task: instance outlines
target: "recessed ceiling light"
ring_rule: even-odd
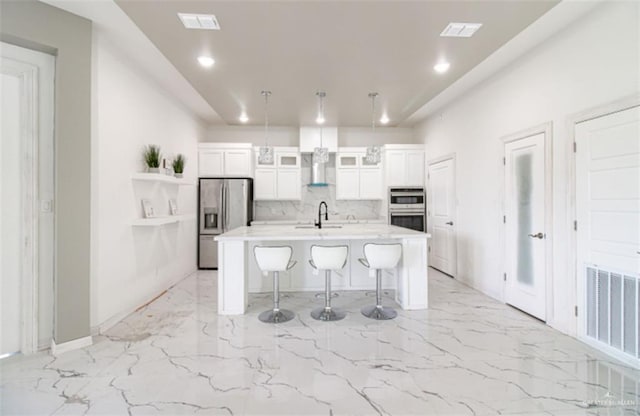
[[[214,15],[193,14],[185,13],[178,13],[178,15],[183,24],[185,28],[190,29],[215,30],[220,30],[220,26],[219,23]]]
[[[389,118],[388,118],[387,114],[383,114],[381,118],[380,119],[380,123],[383,124],[387,124],[389,122]]]
[[[450,67],[450,64],[447,62],[440,62],[434,66],[434,70],[439,73],[443,73],[447,72]]]
[[[214,59],[208,56],[199,56],[197,59],[201,66],[208,68],[212,67],[214,65],[215,61]]]
[[[442,37],[470,37],[483,25],[480,23],[454,23],[452,22],[446,27],[440,35]]]
[[[244,112],[240,115],[239,120],[242,123],[246,123],[250,120],[249,119],[246,113]]]

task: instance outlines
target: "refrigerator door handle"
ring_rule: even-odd
[[[224,220],[224,213],[225,215],[224,208],[225,198],[224,187],[224,183],[222,183],[220,187],[220,191],[219,210],[219,228],[220,232],[224,232],[225,223]]]
[[[224,226],[224,232],[227,232],[228,230],[227,228],[229,220],[228,205],[228,186],[225,182],[224,189],[224,199],[223,206]]]

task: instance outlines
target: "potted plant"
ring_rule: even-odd
[[[143,154],[145,162],[147,166],[149,173],[160,173],[159,165],[160,166],[161,155],[160,150],[160,146],[154,145],[148,145],[145,149]]]
[[[181,178],[183,177],[184,167],[186,159],[183,154],[178,154],[174,159],[172,163],[173,171],[174,169],[174,174],[176,178]]]

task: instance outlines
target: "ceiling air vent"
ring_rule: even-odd
[[[443,31],[440,35],[442,37],[470,37],[483,25],[480,23],[449,23],[447,27]]]
[[[184,26],[188,29],[215,30],[220,30],[220,26],[215,16],[215,15],[188,14],[188,13],[177,13]]]

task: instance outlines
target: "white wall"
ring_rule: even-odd
[[[573,314],[575,283],[569,279],[568,245],[574,215],[568,209],[569,151],[567,118],[581,111],[627,97],[640,91],[640,4],[636,2],[616,2],[601,5],[509,66],[417,126],[415,135],[426,144],[427,160],[455,152],[457,159],[457,182],[458,278],[497,299],[503,299],[501,252],[502,206],[502,137],[549,121],[553,121],[553,207],[554,225],[548,234],[554,244],[553,278],[553,309],[550,313],[549,324],[565,332],[575,333],[575,320]]]
[[[371,128],[355,127],[338,127],[338,146],[351,146],[356,147],[374,144],[407,144],[416,143],[414,136],[414,130],[410,128],[381,127],[376,129],[375,140],[371,140],[372,135]],[[204,142],[240,142],[251,143],[258,146],[264,144],[264,127],[256,126],[211,126],[208,130]],[[275,126],[269,128],[269,144],[275,146],[299,146],[299,127],[292,127]]]
[[[94,331],[100,326],[104,328],[153,298],[172,284],[196,270],[196,254],[197,234],[195,217],[197,200],[196,186],[175,187],[160,184],[135,182],[131,180],[132,173],[145,171],[141,150],[148,144],[160,145],[164,155],[185,154],[187,159],[184,177],[195,182],[197,177],[197,143],[205,129],[200,121],[182,107],[157,84],[136,67],[96,28],[93,35],[92,136],[92,191],[91,324]],[[168,198],[177,197],[180,213],[195,216],[191,221],[159,227],[131,227],[131,220],[141,217],[141,202],[143,196],[152,199],[156,213],[168,215]]]

